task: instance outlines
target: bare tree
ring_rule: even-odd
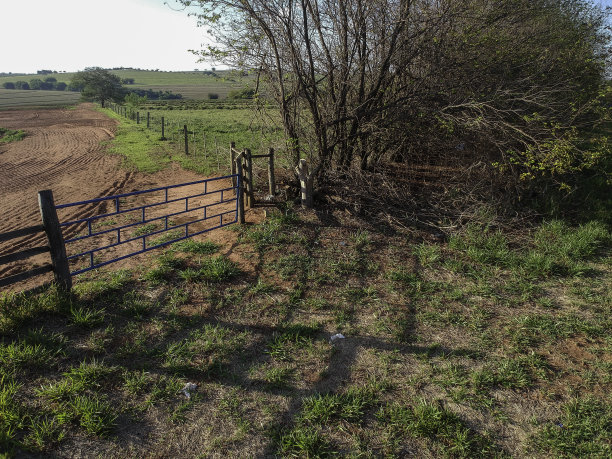
[[[177,0],[209,27],[217,42],[200,53],[237,68],[253,70],[278,104],[294,166],[306,155],[316,159],[324,173],[334,166],[345,170],[356,165],[363,169],[383,159],[415,160],[415,153],[431,155],[453,146],[457,158],[477,157],[498,165],[499,172],[511,171],[517,181],[544,169],[549,173],[566,172],[586,163],[580,149],[581,129],[593,125],[596,106],[606,64],[605,13],[584,0]]]

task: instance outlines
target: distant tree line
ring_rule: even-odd
[[[176,94],[169,91],[156,91],[149,89],[129,89],[126,94],[135,94],[141,97],[145,97],[149,100],[174,100],[181,99],[184,97],[180,94],[176,93]]]
[[[4,82],[2,86],[5,89],[30,90],[47,90],[66,91],[64,90],[78,91],[78,89],[71,86],[64,82],[58,82],[56,78],[52,77],[48,77],[43,80],[38,78],[32,79],[29,82],[21,80],[14,82]]]
[[[124,87],[125,80],[105,69],[97,67],[92,67],[76,73],[70,82],[69,87],[75,90],[80,91],[83,99],[99,102],[104,108],[106,101],[121,102],[126,102],[134,105],[139,104],[149,99],[156,100],[183,99],[181,94],[174,94],[169,91],[157,91],[141,89],[128,89]],[[134,79],[126,79],[132,81],[128,84],[133,84]]]

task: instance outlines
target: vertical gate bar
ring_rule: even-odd
[[[252,160],[251,153],[250,149],[246,149],[247,167],[246,176],[247,174],[248,205],[250,209],[254,207],[254,194],[253,185],[254,187],[253,179]]]
[[[90,268],[93,268],[94,266],[94,258],[93,251],[91,251],[89,252],[90,258]]]
[[[243,187],[242,178],[243,173],[242,166],[242,157],[240,154],[236,159],[235,163],[236,167],[237,175],[237,213],[238,213],[237,217],[240,224],[245,224],[244,207],[244,196],[242,188]]]
[[[44,190],[38,192],[38,200],[42,221],[50,248],[51,259],[55,280],[60,287],[69,292],[72,286],[72,281],[64,241],[56,209],[54,202],[52,190]]]

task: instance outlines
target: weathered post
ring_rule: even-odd
[[[237,162],[235,147],[235,142],[231,142],[230,146],[231,168],[231,175],[235,175],[237,173],[236,160]],[[236,188],[237,184],[236,177],[232,177],[232,187]]]
[[[183,132],[184,130],[184,141],[185,147],[184,145],[185,154],[187,155],[189,154],[189,150],[188,143],[189,143],[188,136],[188,132],[187,125],[184,125]]]
[[[150,112],[147,112],[147,129],[150,129]]]
[[[269,189],[269,194],[272,196],[276,195],[275,194],[275,187],[274,164],[274,150],[273,148],[269,148],[269,160],[268,167]]]
[[[165,119],[162,115],[161,120],[161,140],[166,140],[165,135]]]
[[[136,118],[137,124],[140,124],[140,114],[138,111],[136,114]]]
[[[56,283],[63,290],[70,291],[72,285],[72,281],[63,238],[54,202],[53,195],[51,190],[43,190],[38,193],[38,198],[42,221],[49,245],[53,270]]]
[[[308,171],[308,167],[306,159],[300,159],[299,165],[295,169],[298,175],[300,181],[301,191],[301,198],[302,206],[306,208],[312,208],[313,206],[312,188],[313,188],[314,173],[309,175]]]
[[[254,191],[253,187],[254,185],[253,180],[252,157],[250,149],[246,149],[247,170],[246,173],[247,177],[248,203],[248,208],[254,208]]]
[[[243,155],[241,154],[234,159],[235,162],[233,167],[235,170],[238,177],[237,183],[238,187],[237,193],[238,209],[238,221],[241,225],[245,223],[244,197],[244,192],[243,169],[242,165]]]

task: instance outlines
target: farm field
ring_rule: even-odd
[[[0,88],[0,110],[17,109],[28,107],[63,106],[73,105],[80,100],[80,93],[68,91],[53,91],[31,90],[9,90]]]

